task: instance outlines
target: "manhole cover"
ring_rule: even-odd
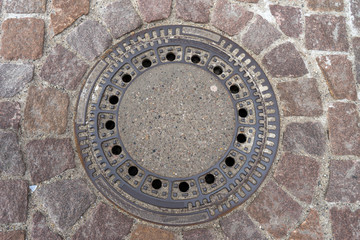
[[[106,53],[90,73],[79,97],[75,123],[76,137],[82,161],[88,175],[101,193],[115,204],[131,214],[146,220],[163,224],[176,225],[194,224],[211,220],[241,204],[254,193],[266,176],[275,157],[279,139],[279,118],[277,102],[270,83],[257,63],[237,44],[222,36],[204,29],[187,26],[163,26],[142,31],[122,41]]]

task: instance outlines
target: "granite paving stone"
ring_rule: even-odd
[[[360,237],[360,209],[355,211],[351,211],[348,207],[337,208],[339,207],[334,207],[330,209],[330,217],[332,225],[332,230],[333,236],[335,240],[352,239],[359,239]]]
[[[23,89],[26,84],[32,80],[34,70],[34,66],[30,64],[18,64],[4,63],[0,65],[0,84],[1,86],[0,97],[7,98],[12,97]]]
[[[47,211],[51,220],[61,231],[65,232],[76,223],[79,219],[95,201],[96,197],[92,194],[84,180],[75,179],[77,180],[60,180],[43,186],[37,190],[38,197],[42,200],[43,205]]]
[[[171,10],[172,0],[139,0],[137,1],[139,10],[145,22],[151,22],[168,18],[170,14]]]
[[[28,189],[28,185],[25,181],[21,180],[2,180],[0,183],[0,207],[1,205],[0,212],[0,224],[21,223],[26,222],[28,201],[27,199]]]
[[[360,38],[358,37],[354,38],[353,39],[353,49],[355,57],[355,74],[357,82],[358,83],[360,83]]]
[[[323,156],[325,152],[326,145],[325,130],[320,122],[305,122],[303,123],[291,123],[287,125],[283,137],[283,142],[284,150],[302,155],[305,154],[309,154],[317,156]]]
[[[237,3],[230,2],[229,0],[220,0],[216,2],[216,3],[211,21],[211,24],[220,30],[226,33],[231,36],[238,34],[246,25],[252,18],[254,14],[251,12],[247,11]]]
[[[248,239],[266,239],[260,232],[259,230],[249,217],[246,212],[242,211],[236,211],[226,216],[220,220],[220,225],[224,233],[229,239],[229,240]]]
[[[360,30],[360,2],[357,0],[350,0],[351,11],[352,17],[352,21],[355,27],[359,30]]]
[[[138,225],[135,230],[131,232],[130,240],[141,240],[145,239],[150,240],[175,240],[175,237],[174,233],[167,230],[162,229],[153,227],[146,225]]]
[[[280,103],[284,116],[309,116],[307,117],[316,116],[320,116],[323,112],[323,108],[320,93],[317,84],[316,79],[300,79],[302,80],[284,82],[277,84],[277,88],[280,94]]]
[[[0,239],[3,240],[25,240],[25,231],[21,230],[17,230],[13,231],[5,232],[0,232]],[[1,7],[1,3],[0,5]]]
[[[335,99],[341,99],[356,100],[357,96],[355,83],[354,76],[352,70],[352,64],[350,60],[344,55],[332,55],[328,56],[323,56],[316,59],[321,70],[325,78],[331,94]]]
[[[320,220],[318,212],[314,209],[311,209],[307,217],[304,222],[295,229],[291,234],[289,239],[292,240],[304,240],[302,239],[311,240],[315,240],[324,239],[322,229],[320,225]]]
[[[125,34],[130,32],[138,28],[142,25],[142,21],[140,17],[133,6],[130,0],[121,0],[116,2],[112,3],[105,7],[101,16],[106,25],[109,29],[114,39],[115,38],[119,38]]]
[[[306,17],[305,22],[306,26],[305,35],[305,44],[307,49],[312,50],[337,51],[348,51],[349,47],[349,43],[347,39],[347,34],[345,18],[341,16],[325,15],[313,15]]]
[[[252,24],[248,30],[243,36],[242,38],[243,46],[249,49],[255,53],[256,54],[260,54],[265,48],[269,47],[272,43],[280,38],[281,34],[274,26],[260,16],[256,16],[256,21]]]
[[[182,19],[186,21],[191,21],[197,23],[208,23],[210,20],[210,10],[213,6],[214,0],[177,0],[176,3],[176,11],[177,17]]]
[[[270,5],[270,9],[271,13],[275,18],[277,24],[283,33],[287,36],[295,38],[298,38],[303,31],[303,23],[302,18],[301,9],[299,8],[288,6],[274,5]]]
[[[355,161],[347,160],[330,160],[330,177],[328,187],[326,192],[325,199],[330,202],[334,202],[355,203],[356,201],[360,201],[360,163]]]
[[[33,216],[33,221],[32,219],[33,227],[31,231],[31,236],[33,240],[42,240],[46,239],[51,240],[59,240],[63,239],[62,237],[55,233],[50,229],[46,223],[46,219],[44,215],[40,212],[35,212]]]
[[[35,60],[41,57],[43,53],[43,49],[45,29],[45,25],[43,20],[34,18],[11,18],[5,20],[2,24],[1,56],[7,60],[16,60],[21,59],[28,60]]]
[[[360,156],[360,122],[359,113],[355,104],[351,103],[344,103],[338,102],[331,105],[328,110],[328,120],[329,130],[330,148],[332,153],[336,155],[353,155]]]
[[[212,229],[208,228],[197,228],[199,229],[195,229],[184,231],[183,234],[183,240],[195,240],[193,239],[202,240],[216,240],[216,238]]]
[[[77,28],[68,35],[67,40],[68,44],[72,47],[73,50],[79,53],[83,56],[89,60],[93,60],[105,51],[112,43],[112,39],[110,34],[106,31],[105,27],[96,21],[92,20],[87,20],[79,25]]]
[[[289,42],[286,42],[276,47],[266,54],[263,59],[262,62],[267,70],[268,70],[271,76],[276,77],[299,77],[303,76],[308,73],[308,71],[302,58],[300,54],[293,44]]]
[[[51,27],[55,35],[57,35],[70,26],[80,17],[89,13],[90,3],[89,5],[89,0],[52,0],[52,4],[53,12],[50,16]]]
[[[285,192],[281,189],[272,181],[264,187],[260,193],[250,205],[247,209],[247,211],[251,217],[260,223],[263,228],[269,232],[273,237],[277,238],[281,238],[286,236],[288,229],[294,226],[299,220],[302,211],[302,207],[295,201]]]
[[[72,239],[75,240],[83,240],[112,239],[122,239],[130,233],[130,230],[133,224],[133,220],[122,213],[119,212],[115,207],[100,203],[93,211],[91,215],[84,224],[79,228],[75,234]],[[148,237],[143,239],[149,239]]]
[[[89,66],[83,61],[76,56],[76,55],[60,45],[57,45],[46,59],[45,63],[43,65],[40,75],[42,79],[51,83],[52,84],[60,86],[70,90],[75,90],[81,81],[82,77],[86,72]]]
[[[324,12],[329,11],[335,11],[340,12],[344,10],[344,0],[307,0],[308,6],[311,10]]]
[[[25,122],[25,130],[30,133],[38,132],[47,133],[54,133],[61,134],[65,132],[67,124],[67,119],[69,100],[68,95],[57,90],[52,88],[47,88],[41,87],[31,86],[28,91],[27,101],[24,114]]]
[[[306,202],[311,203],[315,189],[317,185],[317,181],[319,176],[319,163],[313,158],[297,155],[287,152],[282,155],[282,156],[278,166],[274,175],[275,180],[281,185],[285,187],[289,192],[301,200]]]
[[[4,5],[5,9],[6,12],[11,13],[44,13],[46,8],[46,0],[7,0]]]
[[[25,172],[25,165],[22,159],[22,155],[21,154],[17,135],[12,132],[0,132],[0,176],[23,176]]]
[[[71,139],[45,139],[43,140],[33,140],[27,144],[25,149],[26,155],[26,160],[28,164],[32,183],[36,184],[49,179],[67,170],[75,167],[74,154],[71,143]]]
[[[21,117],[21,113],[20,104],[17,102],[12,102],[6,101],[4,102],[0,102],[0,129],[11,129],[18,130],[19,128]]]

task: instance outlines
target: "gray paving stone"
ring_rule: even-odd
[[[303,26],[301,10],[302,9],[288,6],[274,5],[270,5],[270,9],[272,14],[275,18],[278,25],[282,32],[287,36],[297,38],[303,31]]]
[[[355,57],[356,79],[359,84],[360,82],[360,38],[358,37],[354,38],[353,39],[353,49]]]
[[[351,8],[352,20],[355,27],[359,30],[360,30],[360,2],[357,0],[350,0],[351,4]]]
[[[183,240],[191,240],[195,239],[200,240],[216,240],[216,236],[215,238],[213,229],[207,228],[197,228],[199,229],[194,229],[186,231],[183,232]]]
[[[171,10],[172,0],[137,0],[139,10],[145,22],[151,22],[168,18],[171,12]]]
[[[21,118],[20,108],[20,104],[17,102],[12,102],[7,101],[3,102],[0,102],[0,129],[14,129],[18,131]]]
[[[330,209],[330,216],[333,236],[335,240],[352,239],[359,239],[360,237],[360,210],[352,211],[347,207],[337,208],[339,207],[334,207]]]
[[[46,0],[7,0],[4,5],[5,9],[6,12],[11,13],[43,13],[45,12],[46,4]]]
[[[11,64],[5,63],[7,64],[0,64],[0,87],[1,85],[0,97],[6,97],[4,98],[12,97],[23,89],[26,84],[27,83],[31,81],[33,77],[33,73],[34,69],[33,65],[27,64]]]
[[[51,240],[59,240],[63,239],[62,237],[55,233],[51,231],[51,230],[47,225],[45,216],[40,212],[36,212],[34,213],[32,223],[33,223],[33,227],[31,231],[31,235],[33,240],[42,240],[46,239]]]
[[[210,20],[210,10],[213,6],[214,0],[177,0],[176,3],[176,11],[177,17],[182,19],[186,21],[190,21],[198,23],[208,23]]]
[[[19,146],[18,139],[15,133],[9,132],[0,132],[0,176],[20,176],[24,175],[25,171],[25,165],[23,161]]]

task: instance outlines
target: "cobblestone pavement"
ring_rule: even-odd
[[[235,239],[360,239],[360,61],[360,2],[356,0],[301,0],[297,1],[275,0],[98,0],[0,0],[1,11],[0,98],[0,239],[157,239]],[[278,154],[270,173],[258,191],[244,204],[230,213],[214,221],[199,225],[184,227],[167,227],[141,221],[114,207],[94,188],[83,169],[76,150],[73,134],[73,122],[76,100],[86,76],[104,51],[134,31],[164,24],[184,24],[203,27],[224,35],[236,42],[252,55],[265,71],[277,95],[281,114],[281,141]]]

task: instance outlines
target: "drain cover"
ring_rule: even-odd
[[[90,73],[79,97],[75,122],[76,137],[81,158],[85,169],[94,184],[102,194],[115,204],[131,214],[149,221],[171,225],[185,225],[209,221],[241,204],[254,193],[266,176],[275,157],[279,139],[279,117],[276,99],[270,83],[257,63],[237,44],[222,36],[204,29],[187,26],[163,26],[142,31],[122,41],[107,52]]]

